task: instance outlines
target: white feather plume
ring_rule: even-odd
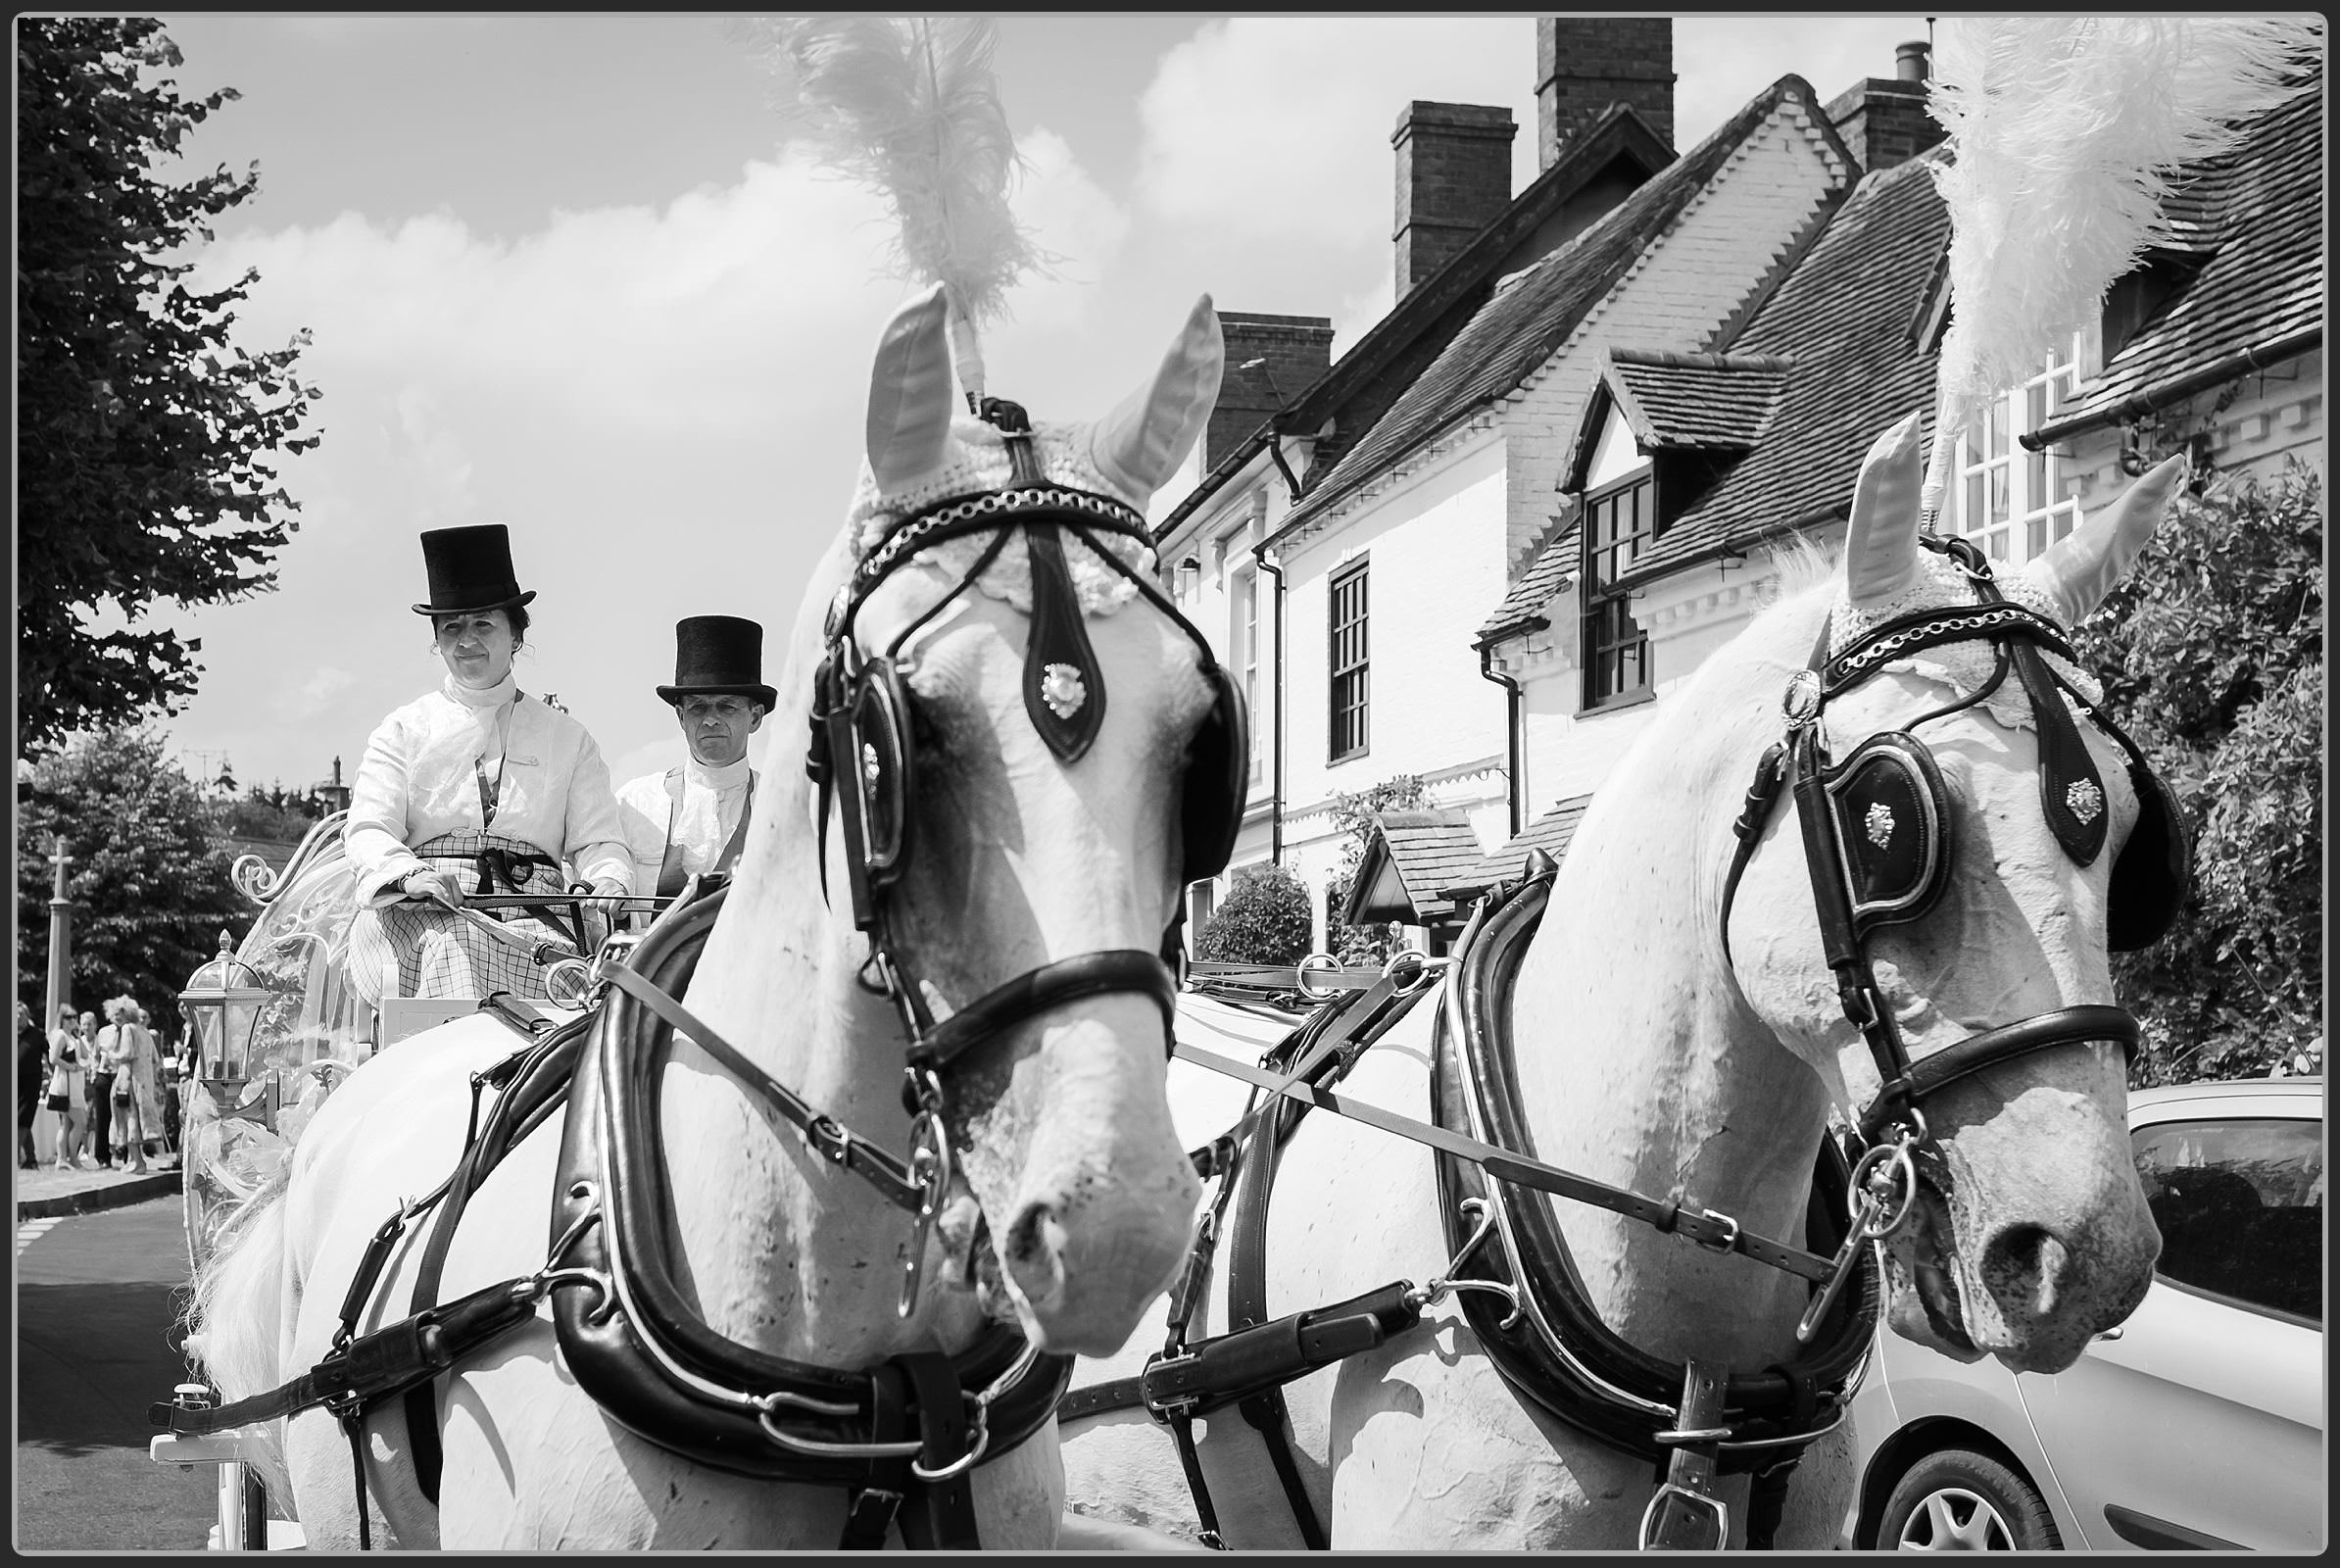
[[[1002,314],[1007,288],[1044,261],[1009,208],[1008,186],[1021,168],[992,68],[996,28],[983,17],[909,18],[857,15],[778,19],[756,29],[770,45],[794,81],[790,109],[804,127],[821,167],[864,184],[889,200],[898,223],[890,257],[896,270],[912,281],[944,283],[952,310],[952,336],[960,376],[973,401],[980,398],[983,376],[972,328]]]
[[[1954,157],[1932,168],[1953,225],[1948,268],[1954,309],[1939,360],[1937,419],[1926,489],[1928,513],[1938,504],[1954,433],[1973,409],[2037,371],[2043,357],[2086,322],[2109,287],[2166,231],[2162,205],[2180,167],[2233,146],[2239,126],[2300,89],[2299,69],[2321,42],[2319,18],[2005,16],[1945,18],[1937,40],[1929,109],[1950,134]]]

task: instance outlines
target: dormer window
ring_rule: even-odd
[[[1658,533],[1654,466],[1641,451],[1625,419],[1613,406],[1603,424],[1588,466],[1580,522],[1583,710],[1587,710],[1636,700],[1650,693],[1648,635],[1632,614],[1631,594],[1615,587],[1617,578],[1630,568]]]

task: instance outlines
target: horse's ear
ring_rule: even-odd
[[[945,288],[938,284],[898,311],[882,336],[872,372],[865,427],[865,451],[870,469],[880,489],[889,489],[942,466],[950,436],[953,393]]]
[[[2178,479],[2186,468],[2183,454],[2171,457],[2141,477],[2111,506],[2079,525],[2025,568],[2025,579],[2041,592],[2067,625],[2074,623],[2093,612],[2144,549],[2166,512]]]
[[[1131,396],[1092,428],[1091,455],[1104,475],[1134,495],[1149,496],[1174,474],[1199,435],[1216,401],[1223,368],[1224,347],[1217,316],[1209,295],[1200,298],[1149,384]]]
[[[1875,606],[1897,596],[1909,588],[1918,573],[1918,537],[1922,476],[1918,416],[1914,413],[1879,436],[1862,463],[1851,507],[1843,558],[1848,601],[1855,607]]]

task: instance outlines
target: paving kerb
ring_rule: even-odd
[[[17,1199],[18,1223],[39,1218],[53,1218],[103,1211],[179,1193],[184,1182],[180,1170],[174,1166],[141,1175],[105,1179],[106,1172],[55,1173],[70,1180],[72,1174],[99,1179],[88,1185],[74,1185],[72,1190]],[[43,1174],[20,1171],[20,1177]]]

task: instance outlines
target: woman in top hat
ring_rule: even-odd
[[[756,780],[747,759],[748,741],[776,701],[776,691],[761,680],[762,627],[752,619],[705,614],[678,621],[675,684],[657,686],[658,695],[673,707],[690,754],[685,766],[630,780],[618,790],[619,814],[632,852],[637,895],[675,896],[693,874],[730,872],[745,841]]]
[[[421,534],[431,600],[411,608],[431,618],[436,652],[449,671],[439,688],[391,713],[373,732],[354,783],[345,841],[361,907],[349,940],[351,981],[361,998],[487,996],[498,991],[544,998],[542,971],[524,950],[531,943],[567,940],[523,912],[463,910],[467,895],[561,892],[571,876],[607,898],[628,893],[632,867],[604,760],[591,735],[570,715],[517,690],[512,665],[526,634],[533,592],[518,589],[504,524],[429,530]],[[480,925],[485,917],[501,918],[513,942],[500,940]]]

